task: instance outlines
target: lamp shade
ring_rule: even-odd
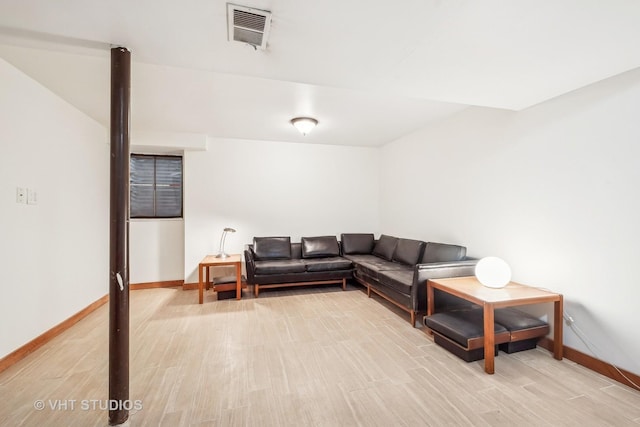
[[[508,264],[503,260],[497,257],[490,256],[483,258],[476,264],[475,271],[476,278],[485,286],[492,288],[502,288],[506,286],[511,279],[511,270]]]
[[[301,133],[304,135],[308,134],[312,130],[313,130],[318,123],[316,119],[308,117],[296,117],[291,120],[291,124]]]

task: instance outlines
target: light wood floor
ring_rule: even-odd
[[[566,360],[556,362],[548,351],[540,349],[509,355],[502,353],[496,358],[496,375],[485,375],[482,362],[465,363],[434,344],[422,330],[411,328],[406,316],[378,298],[368,299],[360,288],[349,287],[344,293],[338,286],[263,292],[258,299],[216,301],[215,293],[207,291],[204,305],[197,305],[197,291],[183,291],[176,288],[135,291],[131,293],[131,400],[141,400],[143,408],[130,414],[130,426],[523,426],[637,426],[640,422],[640,393]],[[108,309],[105,305],[69,330],[0,375],[0,426],[107,426],[107,411],[82,409],[82,401],[108,399]],[[54,400],[76,400],[74,409],[50,409]],[[33,408],[37,399],[44,400],[46,408],[39,411]]]

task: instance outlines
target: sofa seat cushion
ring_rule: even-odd
[[[371,254],[374,246],[374,235],[371,233],[345,233],[341,234],[341,238],[343,254]]]
[[[256,260],[266,260],[287,259],[291,259],[291,246],[290,237],[254,237],[253,242],[253,249]]]
[[[401,293],[406,294],[410,294],[413,281],[414,271],[411,269],[407,269],[403,270],[390,270],[378,272],[378,279],[381,284],[396,290]]]
[[[359,264],[367,262],[371,262],[376,260],[380,261],[380,258],[374,255],[368,254],[350,254],[348,255],[346,254],[342,257],[351,261],[355,264]]]
[[[406,270],[413,271],[412,267],[401,264],[397,262],[388,261],[373,255],[349,255],[344,257],[351,260],[354,262],[356,269],[361,270],[371,277],[377,279],[379,271],[394,270]]]
[[[354,266],[351,261],[340,257],[328,257],[330,258],[325,258],[307,259],[303,261],[306,267],[306,271],[313,272],[329,271],[340,270],[346,270],[350,269]]]
[[[255,261],[255,273],[259,275],[262,274],[274,274],[297,273],[301,273],[305,272],[306,268],[304,263],[300,260],[278,260],[274,261]]]
[[[340,255],[340,251],[337,239],[335,236],[321,236],[317,237],[301,237],[302,258],[329,257],[336,257]]]

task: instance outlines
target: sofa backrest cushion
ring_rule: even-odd
[[[302,255],[303,258],[331,257],[340,256],[340,250],[336,236],[319,236],[317,237],[301,237]]]
[[[291,259],[302,259],[301,243],[300,243],[294,242],[296,243],[291,243]]]
[[[402,238],[399,238],[392,259],[398,262],[409,265],[416,265],[423,254],[426,243],[422,241]]]
[[[374,234],[370,233],[350,233],[346,234],[341,234],[341,238],[343,254],[371,254],[374,247]]]
[[[386,235],[382,234],[373,249],[372,254],[387,260],[391,262],[398,240],[398,238],[391,236]]]
[[[291,259],[291,251],[290,236],[285,237],[254,237],[253,242],[253,249],[256,260],[290,259]]]
[[[447,262],[464,260],[466,255],[466,247],[456,245],[428,242],[425,248],[421,263]]]

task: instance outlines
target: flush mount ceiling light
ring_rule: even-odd
[[[316,119],[308,117],[296,117],[290,121],[293,126],[304,135],[310,132],[319,123]]]

